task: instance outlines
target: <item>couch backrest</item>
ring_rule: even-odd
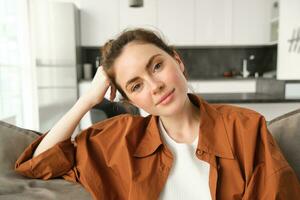
[[[268,128],[277,142],[287,160],[291,166],[295,171],[298,177],[298,180],[300,180],[300,109],[287,113],[272,120],[268,123]]]
[[[11,164],[15,162],[16,160],[24,150],[33,140],[39,136],[37,132],[20,128],[2,121],[0,121],[0,159],[1,163],[0,168],[1,173],[6,172],[6,171],[11,169]]]
[[[12,199],[33,200],[37,200],[41,199],[45,200],[60,199],[92,199],[90,194],[79,184],[72,183],[61,179],[52,179],[51,181],[47,181],[36,179],[30,179],[22,176],[18,174],[14,171],[14,163],[24,150],[34,139],[38,137],[40,133],[30,130],[23,129],[7,123],[0,121],[0,195],[1,195],[0,199]]]

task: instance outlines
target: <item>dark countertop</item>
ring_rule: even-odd
[[[242,80],[240,81],[249,80],[256,80],[256,93],[201,93],[197,94],[207,101],[211,103],[294,103],[300,103],[300,97],[294,98],[285,98],[285,83],[300,83],[300,80],[278,80],[271,78],[265,78],[261,77],[257,78],[251,77],[244,78],[237,77],[233,78],[217,78],[213,79],[213,78],[193,80],[188,81],[213,81],[236,80]],[[91,80],[87,81],[91,83]],[[84,82],[86,81],[81,81]]]
[[[238,80],[239,81],[254,80],[273,81],[279,81],[287,83],[300,83],[300,80],[277,80],[276,78],[258,77],[248,77],[244,78],[239,76],[234,76],[236,77],[204,77],[196,79],[189,79],[187,80],[191,82],[204,81],[228,81],[234,81]]]
[[[196,79],[189,79],[187,80],[192,82],[203,81],[224,81],[224,80],[233,81],[240,80],[238,81],[250,80],[265,79],[267,78],[259,77],[257,78],[253,77],[249,77],[245,78],[238,76],[234,77],[204,77]]]
[[[207,101],[211,103],[280,103],[299,102],[300,104],[300,97],[298,98],[285,98],[284,96],[280,95],[274,95],[263,93],[200,93],[202,94],[197,94]]]

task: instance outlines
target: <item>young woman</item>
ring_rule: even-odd
[[[92,195],[94,199],[128,199],[132,200],[175,199],[242,199],[246,200],[255,199],[300,199],[300,188],[296,175],[283,156],[267,128],[264,117],[252,110],[226,105],[211,105],[195,94],[188,93],[185,66],[176,51],[164,43],[160,37],[151,31],[143,29],[126,30],[114,40],[108,41],[102,49],[102,66],[98,68],[90,89],[50,131],[37,139],[25,150],[16,163],[16,171],[28,177],[47,179],[59,177],[82,184]],[[146,117],[124,114],[99,122],[84,130],[72,142],[70,138],[76,126],[87,111],[102,101],[107,90],[111,86],[111,99],[114,99],[116,90],[120,92],[126,101],[152,114]]]

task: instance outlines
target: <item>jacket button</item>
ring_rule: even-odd
[[[202,155],[203,153],[203,151],[198,149],[196,152],[198,155]]]

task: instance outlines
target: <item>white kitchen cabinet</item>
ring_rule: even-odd
[[[232,41],[232,0],[196,0],[196,6],[195,4],[196,9],[195,22],[195,43],[198,45],[230,45]]]
[[[119,32],[119,24],[120,19],[119,0],[85,0],[81,2],[81,42],[82,46],[102,46],[109,39],[110,39]]]
[[[136,27],[143,27],[147,28],[156,29],[155,28],[157,24],[157,0],[144,0],[144,4],[143,7],[137,8],[133,7],[129,7],[129,5],[128,1],[121,0],[120,3],[120,30],[124,30],[125,28]]]
[[[123,29],[129,27],[135,27],[140,26],[159,30],[170,44],[179,46],[200,45],[259,45],[269,43],[270,39],[270,0],[144,0],[144,6],[140,8],[130,8],[127,0],[112,0],[108,1],[102,0],[89,0],[87,1],[81,1],[81,41],[83,46],[101,46],[109,39],[113,37]]]
[[[270,39],[270,28],[269,24],[270,20],[270,13],[269,0],[233,0],[232,15],[232,44],[237,45],[257,45],[269,43]]]
[[[158,0],[157,4],[158,14],[157,12],[158,18],[158,23],[157,25],[164,35],[169,43],[175,45],[194,45],[195,43],[195,0]]]

